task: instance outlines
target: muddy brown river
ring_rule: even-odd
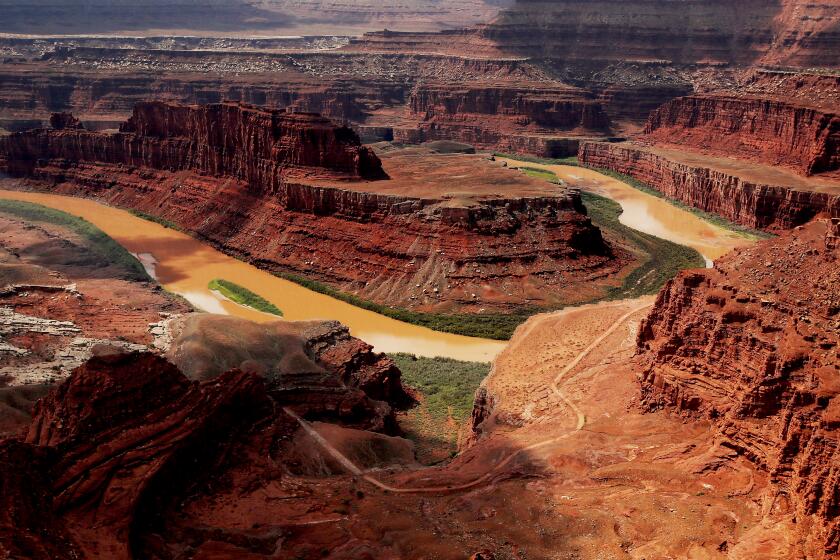
[[[560,165],[550,165],[518,161],[500,158],[512,167],[529,167],[543,169],[553,172],[570,186],[595,193],[614,200],[621,205],[623,212],[619,218],[620,223],[632,228],[697,250],[704,257],[709,267],[714,260],[736,248],[752,244],[755,240],[746,236],[712,224],[687,211],[673,205],[666,200],[641,191],[621,181],[586,168]]]
[[[444,333],[405,323],[359,308],[276,277],[247,263],[235,259],[185,234],[140,218],[126,211],[84,199],[48,194],[0,190],[0,198],[28,201],[64,211],[90,221],[138,257],[150,273],[168,290],[183,296],[194,305],[208,312],[234,315],[260,322],[277,320],[276,316],[263,313],[228,300],[208,288],[208,282],[217,278],[228,280],[255,292],[281,309],[286,320],[307,320],[322,319],[337,320],[348,326],[353,335],[366,341],[382,352],[407,352],[422,356],[440,356],[472,361],[491,361],[507,343]],[[572,185],[580,185],[618,201],[625,208],[620,221],[631,227],[696,249],[710,262],[733,248],[751,243],[749,239],[713,225],[660,199],[637,190],[619,181],[589,170],[576,167],[526,164],[551,170]]]

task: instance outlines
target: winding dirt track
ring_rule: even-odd
[[[647,303],[635,307],[620,317],[605,331],[559,371],[550,385],[552,392],[576,415],[576,424],[575,428],[559,436],[548,438],[514,451],[497,463],[483,475],[473,481],[459,485],[449,486],[400,488],[389,485],[366,473],[319,434],[310,424],[285,406],[283,410],[297,421],[301,426],[324,450],[344,467],[348,472],[385,491],[404,494],[453,492],[471,489],[484,483],[491,479],[493,475],[523,453],[553,444],[569,437],[582,430],[586,423],[586,417],[576,404],[569,399],[561,390],[561,384],[569,373],[633,315],[644,309],[651,307],[653,303]],[[525,338],[539,322],[533,321],[517,339],[514,345]],[[621,304],[607,304],[607,307],[613,307]]]

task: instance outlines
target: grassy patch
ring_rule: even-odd
[[[448,458],[456,452],[459,433],[471,415],[475,392],[481,382],[490,372],[490,363],[467,362],[444,358],[418,358],[409,354],[391,354],[390,356],[401,370],[403,383],[415,389],[421,396],[421,404],[407,414],[402,423],[407,435],[416,442],[419,459],[424,462],[434,462]]]
[[[551,171],[539,168],[523,166],[518,168],[522,172],[531,177],[548,181],[557,184],[561,184],[561,181],[555,173]]]
[[[283,315],[282,311],[273,304],[260,296],[244,287],[223,279],[214,279],[208,285],[208,289],[217,291],[230,300],[241,305],[263,312],[279,316]]]
[[[617,179],[631,186],[636,189],[661,199],[665,200],[674,206],[691,213],[712,224],[748,238],[757,239],[766,239],[775,237],[773,234],[747,227],[733,222],[717,214],[707,212],[668,197],[654,188],[632,177],[609,169],[586,166],[588,168],[610,177]]]
[[[140,262],[118,243],[94,225],[82,218],[74,216],[64,212],[37,204],[27,202],[10,200],[0,200],[0,212],[8,214],[25,220],[43,222],[65,227],[82,237],[87,243],[90,249],[106,261],[120,266],[125,269],[130,279],[138,281],[153,281],[148,275]]]
[[[128,208],[127,210],[132,214],[142,219],[159,224],[159,225],[176,231],[185,232],[178,224],[164,218],[159,217],[134,209]]]
[[[576,155],[563,158],[545,158],[534,156],[518,154],[513,154],[494,152],[493,156],[516,160],[524,162],[536,163],[548,165],[580,166]]]
[[[300,285],[306,288],[329,296],[352,305],[404,322],[429,328],[437,331],[496,340],[509,340],[518,325],[525,321],[530,315],[540,311],[536,309],[524,310],[509,314],[444,314],[417,312],[401,308],[392,307],[369,301],[314,280],[290,273],[274,272],[275,275]]]
[[[705,267],[705,259],[695,250],[633,229],[620,223],[619,218],[622,212],[620,204],[608,198],[582,191],[581,197],[594,224],[604,230],[610,230],[634,244],[649,256],[647,260],[624,279],[622,286],[611,289],[605,299],[615,299],[632,298],[657,293],[668,280],[684,269]]]

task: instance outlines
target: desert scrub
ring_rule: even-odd
[[[447,358],[425,358],[407,354],[389,354],[402,372],[402,382],[418,393],[420,404],[405,415],[401,424],[406,433],[416,443],[418,458],[426,464],[450,458],[457,450],[458,437],[472,413],[475,392],[490,370],[490,363],[460,361]]]
[[[554,172],[544,169],[525,166],[516,168],[531,177],[544,180],[556,184],[562,184],[562,182]]]
[[[666,201],[676,207],[691,213],[712,224],[750,239],[767,239],[775,237],[773,234],[738,224],[731,221],[717,214],[707,212],[668,197],[656,189],[630,176],[608,169],[588,166],[584,167],[626,183],[636,189]]]
[[[246,288],[229,281],[222,279],[214,279],[209,282],[208,289],[218,292],[235,303],[263,312],[279,316],[283,315],[282,311],[273,304],[262,297]]]
[[[694,249],[641,232],[620,223],[619,217],[623,211],[620,204],[610,199],[585,191],[581,191],[581,198],[593,223],[603,230],[609,230],[632,243],[647,255],[644,263],[629,274],[620,287],[612,288],[608,293],[606,299],[615,299],[632,298],[657,293],[666,282],[685,269],[705,267],[705,259]]]
[[[27,202],[11,200],[0,200],[0,212],[17,217],[24,220],[48,223],[66,228],[83,238],[89,249],[105,261],[118,265],[125,270],[129,279],[137,281],[152,281],[151,277],[147,274],[141,263],[122,246],[94,225],[82,218],[54,209],[37,204]]]

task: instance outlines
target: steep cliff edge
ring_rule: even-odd
[[[261,326],[229,317],[197,314],[177,317],[172,354],[190,365],[190,376],[159,355],[145,352],[103,354],[90,359],[37,403],[24,438],[0,440],[0,547],[0,554],[36,559],[59,558],[121,559],[159,557],[148,552],[158,546],[161,518],[178,514],[184,502],[228,491],[247,493],[256,489],[287,484],[288,470],[277,467],[296,452],[291,438],[300,425],[284,410],[288,407],[303,417],[374,430],[395,429],[392,405],[401,409],[411,403],[400,383],[400,372],[386,356],[372,353],[370,346],[348,336],[346,330],[333,323],[276,323]],[[237,368],[196,371],[193,362],[210,356],[243,366],[248,372]],[[384,436],[344,428],[363,443],[369,437],[387,440]],[[200,525],[191,526],[194,536],[179,543],[202,540]],[[279,523],[294,517],[294,513],[280,511]],[[235,353],[225,344],[236,337]],[[266,365],[253,359],[258,356],[272,363]],[[138,552],[139,543],[145,543],[149,550]],[[366,393],[389,400],[374,401]],[[224,538],[236,539],[236,530]]]
[[[650,115],[645,131],[644,141],[698,149],[717,155],[737,154],[738,158],[749,159],[772,165],[783,165],[805,175],[809,175],[840,170],[840,114],[834,111],[767,97],[716,94],[714,95],[681,97],[666,103]]]
[[[0,140],[0,152],[4,153],[10,174],[27,175],[33,172],[39,159],[60,159],[75,163],[103,161],[108,163],[175,171],[188,170],[207,175],[232,177],[245,182],[259,192],[273,192],[279,189],[287,174],[301,171],[350,179],[378,179],[386,177],[375,154],[362,145],[352,130],[334,125],[330,120],[313,114],[296,114],[258,109],[234,103],[188,106],[157,102],[136,104],[132,115],[116,134],[91,133],[77,128],[48,130],[40,129],[16,133]]]
[[[39,130],[0,137],[0,168],[40,180],[27,186],[67,194],[87,196],[169,220],[226,251],[272,271],[300,274],[381,304],[439,312],[495,310],[558,304],[593,299],[619,283],[633,257],[608,245],[586,215],[578,192],[526,176],[479,155],[436,155],[421,149],[394,150],[377,157],[354,138],[341,143],[339,134],[301,127],[275,141],[271,115],[283,121],[300,116],[258,111],[254,116],[263,124],[242,125],[238,116],[253,114],[228,103],[207,110],[158,104],[144,107],[117,133],[96,133],[80,130]],[[381,160],[391,179],[361,180],[360,175],[373,168],[382,176]],[[220,112],[219,121],[208,120],[213,111]]]
[[[840,284],[840,222],[822,220],[723,258],[709,271],[683,273],[665,287],[640,330],[638,341],[643,406],[651,410],[664,408],[689,416],[702,416],[712,421],[719,444],[736,450],[770,473],[778,488],[773,505],[784,510],[790,502],[808,558],[830,558],[840,552],[840,356],[838,352],[840,297],[836,287]]]
[[[579,61],[601,65],[622,61],[657,61],[677,65],[721,63],[744,67],[759,64],[798,67],[840,67],[837,47],[840,36],[837,31],[840,13],[834,0],[750,0],[736,4],[725,0],[597,0],[586,2],[575,0],[518,0],[492,21],[467,29],[430,33],[369,33],[359,40],[351,40],[350,47],[358,49],[449,53],[467,52],[483,56],[513,55],[570,62]]]
[[[773,167],[727,158],[709,156],[696,152],[646,146],[634,143],[613,144],[589,142],[582,144],[579,156],[581,163],[596,168],[612,170],[629,176],[673,199],[708,212],[719,214],[734,222],[759,229],[786,229],[805,223],[821,212],[840,217],[840,180],[807,178]]]

